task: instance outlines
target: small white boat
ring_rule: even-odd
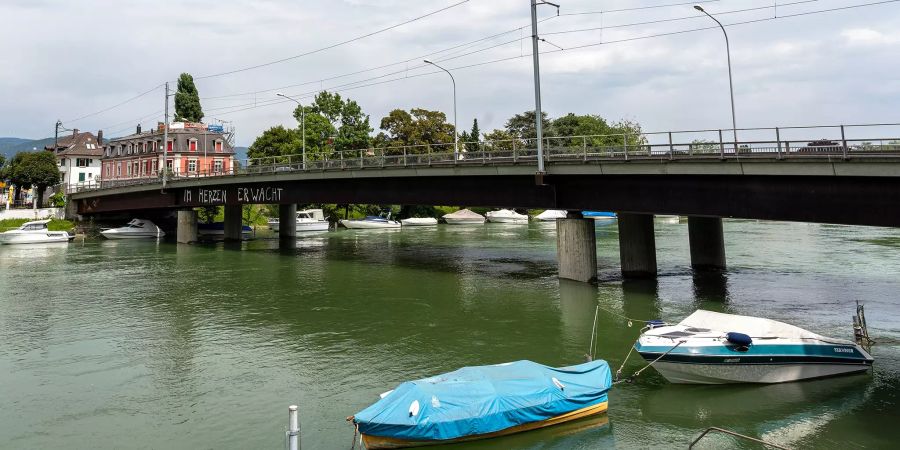
[[[413,226],[432,226],[437,225],[438,222],[436,218],[427,217],[429,218],[409,218],[400,220],[402,226],[406,227]]]
[[[872,366],[873,358],[866,350],[854,342],[821,336],[795,326],[769,319],[698,310],[676,325],[652,323],[635,344],[634,349],[647,361],[655,361],[652,366],[670,382],[692,384],[756,383],[780,383],[854,373],[865,372]]]
[[[516,213],[517,212],[507,209],[499,209],[501,210],[487,212],[487,221],[494,223],[515,224],[528,224],[528,216]]]
[[[668,224],[676,224],[680,223],[680,216],[676,215],[657,215],[654,217],[660,221],[660,222]]]
[[[537,221],[555,221],[558,219],[565,219],[567,216],[567,211],[563,210],[546,210],[534,217]]]
[[[152,222],[148,220],[140,219],[132,219],[129,223],[122,227],[101,230],[101,234],[108,239],[137,239],[160,238],[165,236],[165,232]]]
[[[468,209],[464,209],[442,216],[442,217],[448,225],[460,225],[481,224],[485,223],[485,217]]]
[[[354,220],[349,220],[345,219],[340,221],[340,224],[349,229],[383,229],[400,228],[402,223],[390,219],[391,213],[389,212],[378,216],[368,216],[364,219]]]
[[[325,219],[323,209],[307,209],[309,210],[298,211],[296,217],[296,232],[325,231],[329,230],[330,226],[329,222]],[[276,232],[280,230],[280,223],[278,218],[273,218],[268,220],[268,225],[271,230]]]
[[[66,242],[74,238],[65,231],[49,231],[48,228],[49,219],[27,222],[16,229],[0,233],[0,244],[34,244],[43,243]]]

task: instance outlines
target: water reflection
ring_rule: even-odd
[[[716,310],[729,303],[730,297],[728,287],[728,277],[727,272],[721,271],[694,271],[692,275],[692,286],[695,302],[698,309],[710,309],[707,305],[711,303],[717,306]]]

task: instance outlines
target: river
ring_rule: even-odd
[[[0,246],[0,448],[284,448],[288,404],[299,404],[303,449],[349,449],[354,430],[344,421],[400,382],[467,366],[527,359],[558,366],[582,362],[590,344],[595,308],[599,303],[597,356],[618,369],[642,325],[624,318],[678,320],[699,308],[785,320],[821,334],[850,339],[855,300],[865,303],[876,364],[872,374],[767,386],[672,386],[650,368],[634,382],[611,390],[609,415],[595,420],[454,447],[461,449],[501,448],[522,449],[683,448],[705,427],[718,426],[797,448],[889,448],[900,438],[900,229],[729,220],[724,223],[729,270],[721,276],[691,276],[686,223],[655,223],[660,276],[654,281],[622,281],[618,273],[617,226],[597,224],[600,281],[597,286],[557,280],[554,224],[453,226],[391,231],[337,231],[299,239],[295,249],[278,250],[278,240],[261,238],[239,244],[177,245],[171,242],[77,241],[65,246]],[[701,449],[740,445],[723,436],[705,439]],[[633,356],[624,372],[636,371],[644,364]]]

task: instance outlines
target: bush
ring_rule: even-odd
[[[66,203],[66,198],[64,192],[57,192],[49,198],[50,206],[60,208],[65,207]]]

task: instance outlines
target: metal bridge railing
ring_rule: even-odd
[[[755,137],[735,142],[722,139],[732,134],[730,129],[679,131],[634,134],[584,135],[545,138],[544,164],[585,164],[634,160],[771,159],[779,160],[816,159],[833,160],[874,157],[900,158],[900,137],[849,137],[877,127],[894,128],[895,136],[900,136],[900,124],[865,124],[806,127],[760,128],[739,129],[740,134]],[[537,164],[536,139],[510,139],[504,140],[461,142],[457,154],[452,143],[447,143],[308,153],[305,160],[302,154],[282,155],[239,161],[236,168],[228,171],[195,171],[187,173],[172,172],[167,176],[170,181],[201,178],[284,173],[452,166]],[[132,178],[97,181],[69,189],[67,193],[161,183],[161,175],[154,173]],[[809,130],[824,130],[814,137],[808,137]]]

